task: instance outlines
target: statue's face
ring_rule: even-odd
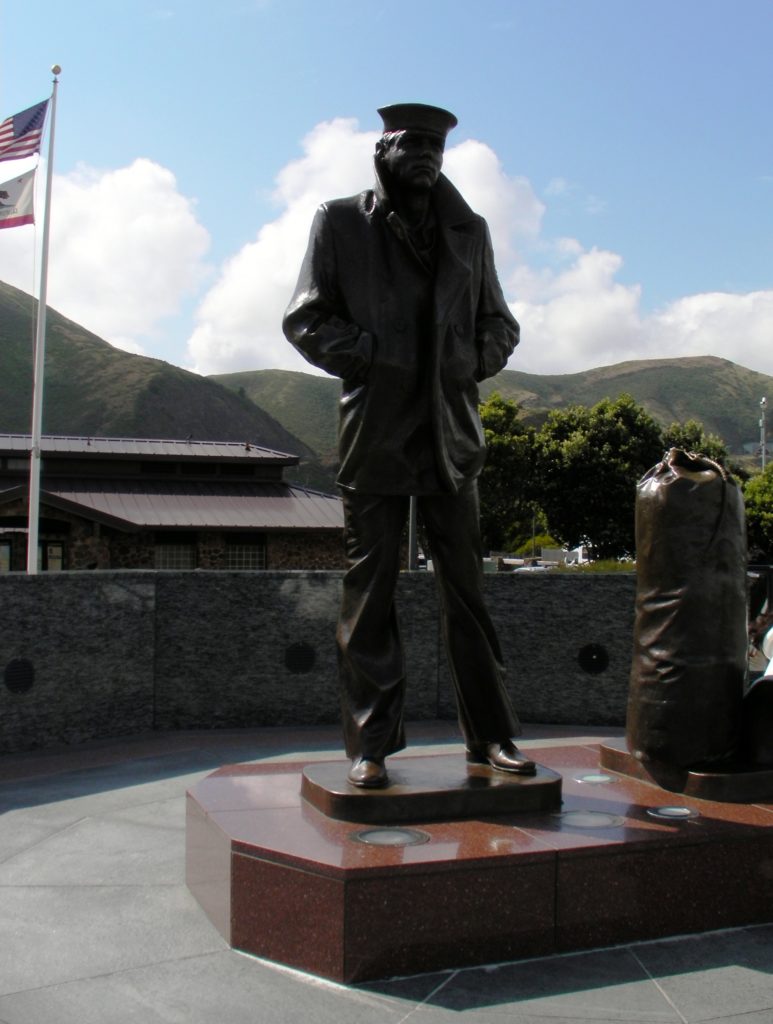
[[[407,130],[392,140],[382,158],[394,181],[403,187],[419,190],[427,190],[433,187],[437,181],[442,167],[444,148],[444,139],[436,135]]]

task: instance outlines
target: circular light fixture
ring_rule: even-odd
[[[670,805],[647,809],[647,814],[655,818],[674,821],[695,819],[700,816],[698,811],[685,806]]]
[[[349,838],[353,841],[365,844],[386,847],[399,847],[423,844],[429,842],[431,838],[429,834],[415,829],[405,828],[376,827],[359,831],[351,834]]]
[[[574,827],[592,829],[617,827],[624,824],[624,818],[618,815],[602,812],[583,810],[575,810],[557,814],[553,816],[559,818],[562,824]]]
[[[591,773],[574,778],[576,782],[594,785],[611,783],[617,781],[614,777],[603,773]]]

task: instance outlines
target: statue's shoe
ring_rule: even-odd
[[[469,763],[486,764],[495,769],[501,771],[526,775],[536,775],[536,764],[528,758],[511,742],[501,743],[495,742],[493,743],[471,746],[467,751],[466,758]]]
[[[375,759],[358,757],[353,760],[346,780],[351,784],[363,788],[379,788],[388,785],[388,776],[383,759]]]

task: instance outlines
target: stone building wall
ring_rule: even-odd
[[[272,569],[299,570],[320,570],[343,569],[346,565],[341,531],[310,533],[303,533],[296,531],[296,533],[271,533],[267,535],[267,568]]]
[[[67,525],[67,533],[40,531],[40,541],[64,541],[66,570],[105,569],[153,569],[156,532],[145,530],[128,532],[105,526],[77,515],[41,504],[41,519],[51,519]],[[345,566],[341,530],[308,531],[264,532],[267,568],[294,570],[330,570]],[[206,570],[222,570],[225,565],[225,556],[228,534],[221,530],[198,530],[190,534],[196,546],[197,567]],[[24,534],[15,534],[12,569],[18,571],[26,570],[26,540]],[[28,517],[26,498],[2,505],[0,527],[3,517]]]
[[[225,553],[226,541],[222,531],[200,531],[197,537],[197,545],[198,567],[205,570],[222,570],[225,565]]]
[[[251,572],[170,572],[114,571],[0,575],[0,752],[19,751],[145,731],[279,725],[290,727],[337,721],[339,713],[335,631],[342,572],[270,571]],[[635,574],[530,576],[499,573],[485,576],[487,599],[502,645],[509,689],[522,721],[620,726],[624,722],[632,646]],[[444,659],[433,574],[402,572],[398,587],[398,607],[408,672],[406,719],[455,718],[452,689]]]
[[[146,532],[135,532],[129,533],[112,529],[103,529],[108,539],[108,549],[109,567],[114,570],[129,569],[154,569],[154,546],[153,535]]]

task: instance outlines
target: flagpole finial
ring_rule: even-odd
[[[56,76],[60,75],[62,70],[60,65],[56,64],[54,64],[51,68],[51,72]]]

